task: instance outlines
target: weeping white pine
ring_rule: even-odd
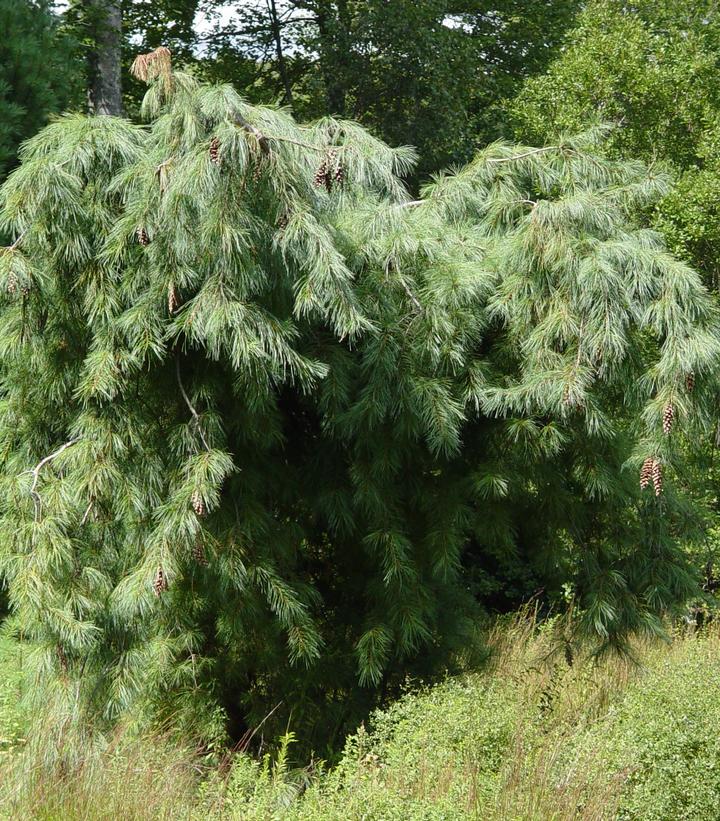
[[[145,708],[210,726],[218,712],[251,723],[280,701],[309,729],[351,724],[377,695],[412,671],[430,675],[463,657],[482,598],[508,584],[574,586],[589,630],[604,641],[619,641],[630,630],[652,626],[694,589],[676,537],[698,512],[671,483],[682,455],[678,437],[704,425],[720,338],[711,304],[696,275],[665,252],[660,237],[635,225],[632,218],[668,185],[637,164],[610,162],[595,152],[601,134],[588,134],[545,149],[492,145],[464,170],[442,176],[412,201],[399,180],[413,163],[412,151],[388,148],[353,123],[328,119],[303,127],[277,109],[249,106],[228,86],[207,87],[171,69],[169,53],[160,49],[136,61],[135,73],[150,84],[143,108],[149,128],[112,118],[63,117],[25,145],[20,166],[2,188],[2,222],[18,239],[0,253],[2,389],[0,395],[0,451],[3,462],[1,565],[18,625],[37,648],[38,669],[62,704],[108,719]],[[639,496],[637,471],[659,496]]]

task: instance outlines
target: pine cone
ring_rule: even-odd
[[[220,156],[221,140],[216,136],[211,139],[209,150],[210,162],[217,166],[220,166],[221,162]]]
[[[277,221],[277,228],[281,231],[286,229],[289,223],[289,217],[287,213],[282,213],[279,217]]]
[[[685,382],[686,389],[688,393],[692,393],[694,389],[695,385],[695,374],[691,371],[686,375]]]
[[[194,511],[197,516],[201,517],[206,514],[206,508],[200,492],[196,490],[193,493],[191,499],[191,503]]]
[[[640,485],[641,489],[645,489],[650,483],[652,476],[654,460],[652,457],[647,457],[643,463],[640,472]]]
[[[663,415],[663,431],[665,435],[669,435],[671,431],[674,417],[674,406],[670,403],[664,408]]]
[[[160,596],[164,591],[168,589],[168,583],[165,574],[161,565],[157,569],[153,584],[153,590],[156,596]]]
[[[176,290],[174,284],[171,283],[168,290],[168,311],[171,315],[177,310],[179,303]]]
[[[660,462],[656,460],[653,460],[652,471],[652,481],[656,496],[660,495],[662,491],[662,466]]]
[[[17,288],[17,279],[14,273],[10,272],[7,283],[7,292],[12,295],[16,294]]]
[[[145,228],[141,227],[138,228],[136,233],[138,241],[141,245],[145,247],[150,244],[150,239],[148,234]]]
[[[334,161],[334,165],[333,178],[334,182],[341,186],[345,181],[345,169],[343,164],[340,158],[338,157],[336,152],[332,152]]]
[[[313,180],[313,184],[318,188],[324,185],[327,187],[328,169],[327,159],[325,157],[316,170]]]
[[[199,565],[204,566],[208,564],[204,549],[204,545],[200,534],[198,534],[192,551],[192,557]]]

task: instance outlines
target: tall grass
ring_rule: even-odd
[[[433,821],[474,818],[492,821],[560,821],[564,819],[642,819],[649,821],[716,818],[720,799],[720,630],[712,628],[700,635],[678,632],[669,643],[637,642],[632,660],[615,656],[599,659],[567,656],[559,622],[540,624],[526,614],[499,622],[488,639],[495,651],[486,671],[453,678],[431,688],[410,688],[407,695],[374,716],[348,740],[340,764],[332,770],[293,765],[293,735],[288,732],[275,754],[258,761],[245,754],[228,755],[219,766],[211,767],[199,752],[180,748],[167,737],[140,738],[127,731],[106,739],[67,743],[81,745],[70,768],[49,767],[37,737],[0,761],[0,816],[11,819],[165,819],[322,820]]]

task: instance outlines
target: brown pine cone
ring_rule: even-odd
[[[144,227],[138,228],[136,233],[138,241],[142,246],[148,246],[150,243],[150,239],[146,230]]]
[[[159,565],[156,572],[153,584],[153,590],[156,596],[160,596],[164,591],[168,589],[168,585],[167,578],[161,565]]]
[[[640,488],[645,489],[650,483],[652,476],[654,460],[653,457],[647,457],[643,463],[640,472]]]
[[[204,566],[208,564],[203,544],[202,537],[198,534],[192,550],[192,557],[199,565]]]
[[[675,413],[673,405],[670,403],[664,408],[663,415],[663,431],[665,435],[669,435],[671,431]]]
[[[202,497],[199,491],[195,490],[193,493],[191,499],[191,503],[194,511],[196,515],[200,517],[204,516],[206,512],[206,508]]]
[[[219,138],[216,136],[211,139],[209,150],[210,162],[217,166],[220,166],[221,162],[220,156],[221,142]]]
[[[171,283],[168,290],[168,311],[171,315],[178,309],[179,302],[176,290],[174,284]]]
[[[660,495],[662,491],[662,466],[660,462],[654,459],[652,469],[652,481],[656,496]]]
[[[327,160],[323,159],[317,169],[313,179],[313,184],[318,188],[324,185],[327,187],[328,169]]]
[[[688,393],[692,393],[694,389],[695,385],[695,374],[691,371],[686,375],[685,382],[686,389]]]

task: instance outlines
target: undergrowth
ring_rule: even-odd
[[[408,685],[408,694],[374,716],[347,740],[339,766],[329,770],[320,761],[300,766],[294,759],[294,735],[290,729],[271,752],[256,758],[244,753],[216,754],[180,746],[167,735],[144,739],[127,728],[111,736],[67,740],[68,750],[50,756],[36,727],[24,745],[26,720],[16,699],[21,681],[16,644],[0,643],[0,738],[0,805],[2,818],[73,819],[236,819],[244,821],[346,821],[448,821],[471,818],[492,821],[560,821],[573,818],[657,821],[716,818],[720,799],[720,630],[711,627],[701,634],[677,631],[670,643],[640,642],[634,648],[634,659],[616,656],[597,659],[567,656],[555,623],[537,625],[532,618],[521,617],[499,623],[490,639],[495,652],[487,669],[426,688]]]

